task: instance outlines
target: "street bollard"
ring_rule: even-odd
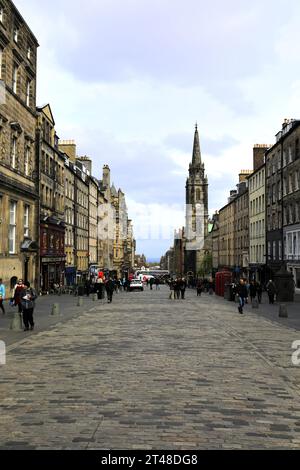
[[[259,308],[259,304],[257,299],[254,299],[252,302],[252,307],[253,309],[257,309]]]
[[[94,293],[92,296],[92,300],[95,301],[99,300],[98,299],[98,297],[97,293]]]
[[[78,307],[82,307],[83,305],[83,297],[78,297],[78,301],[77,305]]]
[[[18,313],[14,313],[12,321],[10,327],[11,330],[15,331],[19,331],[23,329],[22,318],[22,316]]]
[[[279,309],[279,317],[282,318],[288,318],[288,315],[287,306],[283,304],[280,304]]]
[[[56,304],[53,304],[52,308],[51,315],[54,316],[60,315],[60,305],[58,303],[54,303]]]

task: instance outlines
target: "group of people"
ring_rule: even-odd
[[[176,278],[178,279],[170,280],[169,283],[170,290],[170,294],[169,298],[174,300],[178,300],[181,298],[183,301],[185,298],[185,294],[187,286],[187,282],[186,282],[185,278]]]
[[[28,281],[24,282],[21,278],[17,284],[16,284],[12,290],[12,294],[9,298],[10,305],[18,307],[18,313],[22,316],[23,320],[24,327],[24,331],[34,330],[34,321],[33,316],[34,312],[35,304],[37,297],[36,291],[33,289]],[[4,284],[2,279],[0,279],[0,309],[3,315],[7,314],[6,313],[4,303],[7,299],[6,288]]]
[[[257,299],[259,305],[262,301],[263,288],[261,284],[253,279],[249,285],[245,279],[241,279],[238,284],[233,284],[232,290],[233,288],[234,295],[238,295],[239,299],[239,305],[238,309],[240,314],[243,314],[243,309],[246,303],[248,303],[248,299],[250,296],[251,303]],[[277,292],[275,284],[271,279],[265,286],[269,299],[269,304],[274,304],[276,292]]]

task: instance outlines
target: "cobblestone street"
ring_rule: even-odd
[[[159,291],[116,295],[112,305],[85,303],[87,311],[27,337],[21,342],[8,345],[7,366],[0,366],[1,411],[0,416],[0,448],[5,449],[168,449],[288,449],[300,447],[300,368],[292,365],[292,343],[300,338],[300,333],[294,329],[261,316],[259,312],[246,307],[244,317],[237,313],[236,305],[208,295],[197,298],[194,291],[187,292],[187,301],[170,301],[166,287]]]

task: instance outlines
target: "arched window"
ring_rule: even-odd
[[[196,193],[196,201],[199,202],[201,198],[201,193],[199,188],[197,188]]]

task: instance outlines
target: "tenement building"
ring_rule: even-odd
[[[37,154],[39,165],[40,197],[40,285],[42,292],[48,292],[53,288],[54,284],[64,284],[65,276],[65,263],[66,259],[65,248],[65,160],[58,148],[58,138],[55,131],[55,123],[50,105],[37,108]]]
[[[266,265],[266,243],[265,208],[265,196],[266,192],[265,183],[265,154],[270,147],[270,146],[263,144],[254,145],[253,153],[254,159],[254,172],[248,177],[249,199],[249,243],[250,247],[249,256],[249,266],[252,280],[253,279],[264,284],[267,280],[265,271]]]
[[[186,219],[185,236],[186,240],[185,253],[185,272],[190,277],[197,277],[201,267],[205,254],[204,244],[208,231],[208,180],[205,171],[205,167],[202,161],[198,129],[197,125],[195,130],[192,162],[189,168],[189,176],[186,185]]]
[[[284,262],[288,263],[289,267],[293,272],[295,277],[295,282],[297,282],[297,269],[299,254],[298,234],[297,229],[299,222],[299,199],[297,177],[296,173],[299,168],[299,127],[300,121],[292,120],[285,120],[282,126],[282,130],[276,135],[276,143],[266,152],[266,193],[267,215],[267,259],[269,276],[273,276],[281,267]]]
[[[300,289],[300,145],[299,141],[300,137],[300,121],[292,121],[291,133],[287,138],[283,146],[282,170],[283,182],[283,228],[284,250],[284,259],[288,269],[292,272],[296,286]]]
[[[37,54],[38,42],[19,12],[10,0],[2,0],[0,4],[0,79],[2,80],[0,97],[1,101],[0,112],[0,275],[7,286],[13,287],[19,277],[29,281],[38,288],[39,278],[38,247],[39,249],[38,175],[35,148],[36,114],[36,88]]]
[[[64,168],[65,176],[65,252],[66,256],[65,275],[65,283],[68,285],[74,285],[76,282],[76,276],[77,272],[75,258],[75,225],[74,227],[75,219],[75,179],[76,175],[73,161],[68,154],[62,152],[65,163],[65,170]]]
[[[247,277],[249,269],[249,196],[247,178],[252,172],[251,170],[243,170],[239,176],[239,183],[237,187],[237,195],[233,202],[235,206],[234,212],[235,216],[234,231],[234,256],[235,260],[234,265],[235,272],[240,276]]]

